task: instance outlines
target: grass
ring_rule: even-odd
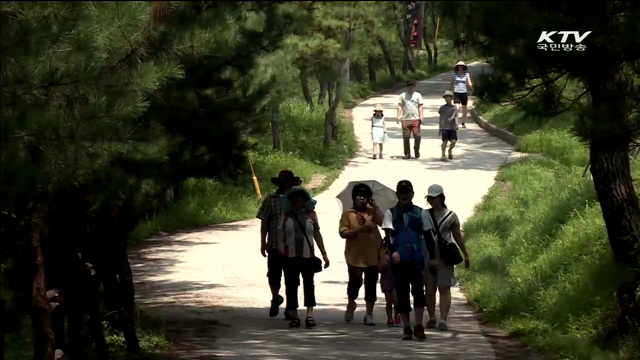
[[[123,360],[135,359],[138,360],[169,360],[173,358],[167,354],[171,344],[166,338],[163,321],[158,318],[150,315],[138,310],[138,317],[137,332],[141,347],[141,352],[136,355],[131,355],[127,353],[124,337],[121,331],[113,329],[105,322],[103,324],[105,333],[105,337],[110,350],[111,358]],[[5,339],[6,343],[5,354],[5,359],[18,360],[29,360],[33,359],[32,351],[31,330],[30,321],[27,319],[23,322],[22,331],[6,335]],[[82,359],[92,360],[96,358],[94,353],[88,353]]]
[[[545,155],[546,159],[528,159],[502,167],[495,184],[464,227],[473,263],[471,270],[460,270],[460,278],[472,303],[483,309],[486,319],[518,337],[536,350],[563,359],[638,359],[640,344],[618,336],[615,331],[615,289],[630,277],[630,270],[619,266],[613,262],[601,211],[590,176],[581,177],[588,160],[588,148],[570,132],[574,114],[568,113],[549,119],[529,115],[519,106],[493,106],[482,104],[479,110],[487,121],[523,137],[516,150]],[[634,179],[640,179],[640,162],[633,161]]]

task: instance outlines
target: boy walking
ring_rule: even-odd
[[[447,89],[442,97],[445,99],[446,103],[439,108],[439,132],[442,138],[441,151],[441,161],[446,161],[454,159],[452,151],[457,141],[457,107],[452,103],[453,97],[453,93]],[[450,144],[447,157],[445,154],[448,142]]]

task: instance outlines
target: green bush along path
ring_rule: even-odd
[[[460,144],[456,151],[457,159],[449,163],[439,162],[439,139],[437,135],[437,109],[443,102],[442,93],[448,86],[450,72],[420,82],[419,87],[425,98],[425,123],[423,127],[422,158],[418,160],[393,159],[403,155],[400,129],[395,123],[398,92],[369,99],[353,109],[353,124],[360,146],[357,156],[351,160],[335,182],[317,197],[319,220],[332,266],[316,276],[316,292],[318,305],[315,315],[319,325],[315,330],[290,330],[282,317],[270,319],[267,313],[270,296],[266,276],[266,260],[259,254],[259,221],[251,220],[213,226],[208,229],[147,240],[142,249],[131,255],[139,305],[164,318],[169,335],[176,341],[175,350],[180,359],[208,359],[215,355],[246,359],[353,359],[363,357],[394,357],[419,358],[431,356],[443,359],[494,359],[495,355],[489,343],[483,337],[479,326],[459,289],[454,290],[449,332],[430,331],[426,343],[400,341],[401,328],[386,328],[382,293],[375,311],[378,327],[366,327],[361,324],[363,304],[358,308],[354,324],[345,324],[343,318],[346,296],[347,272],[343,254],[343,242],[337,233],[340,210],[335,197],[349,181],[361,179],[377,179],[393,188],[399,180],[410,179],[416,188],[415,204],[424,206],[427,187],[433,183],[442,183],[447,194],[447,204],[465,221],[493,183],[498,170],[512,151],[505,143],[490,136],[473,124],[460,133]],[[377,102],[386,108],[390,142],[385,146],[387,157],[383,160],[370,160],[370,113]],[[475,65],[470,67],[475,76],[482,68]]]
[[[460,272],[470,299],[483,309],[486,319],[518,337],[538,351],[557,355],[563,359],[637,359],[640,349],[631,339],[620,339],[615,332],[615,291],[629,276],[629,271],[613,262],[600,207],[589,174],[582,175],[589,158],[588,148],[570,131],[574,113],[569,112],[552,118],[529,116],[522,106],[493,106],[479,103],[477,107],[485,120],[523,137],[516,149],[520,152],[542,154],[546,159],[530,159],[505,166],[498,175],[496,184],[465,226],[469,249],[475,260],[473,270]],[[634,180],[640,179],[640,168],[636,159],[632,164]]]

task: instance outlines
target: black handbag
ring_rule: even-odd
[[[301,230],[309,246],[311,253],[311,258],[309,258],[309,265],[310,269],[315,273],[320,273],[323,269],[323,264],[322,260],[314,255],[314,249],[306,233],[306,229],[301,222],[295,213],[291,212],[292,216],[297,223]]]
[[[440,255],[441,259],[446,265],[453,266],[457,265],[463,262],[464,260],[458,247],[456,243],[454,242],[445,241],[441,235],[440,228],[441,224],[451,215],[451,211],[445,216],[439,224],[437,223],[433,209],[429,209],[429,213],[431,217],[433,225],[437,235],[438,239],[438,248]]]

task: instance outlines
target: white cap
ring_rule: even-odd
[[[425,197],[436,197],[442,194],[444,194],[444,191],[442,186],[437,184],[432,184],[428,189],[428,195]]]

